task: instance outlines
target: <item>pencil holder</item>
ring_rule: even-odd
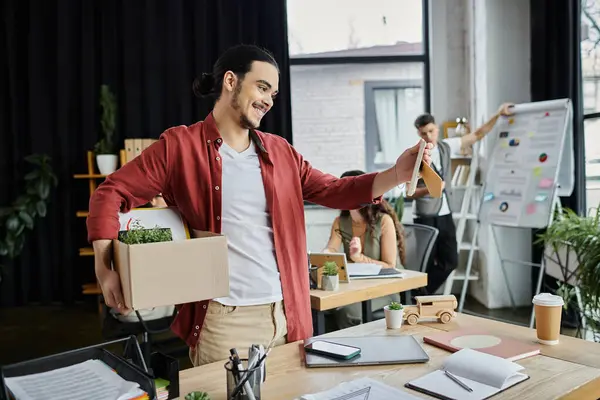
[[[262,376],[261,375],[261,366],[256,366],[248,370],[248,359],[240,359],[244,371],[238,371],[238,369],[233,366],[231,361],[229,361],[225,364],[227,388],[227,400],[260,400]],[[242,381],[246,381],[242,386],[241,390],[238,390],[236,395],[232,397],[238,386]],[[247,375],[249,375],[248,379],[246,380]]]

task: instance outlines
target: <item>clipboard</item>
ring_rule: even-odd
[[[324,262],[333,261],[338,265],[338,270],[339,282],[344,283],[349,283],[349,278],[346,267],[347,263],[346,253],[309,253],[308,256],[310,267],[317,269],[310,272],[317,285],[317,288],[321,289],[321,280]]]

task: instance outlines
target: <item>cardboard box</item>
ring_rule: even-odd
[[[229,269],[226,236],[207,232],[194,231],[194,238],[183,240],[154,243],[128,245],[117,240],[113,240],[113,245],[115,270],[119,273],[126,307],[133,309],[145,309],[154,307],[180,304],[227,296],[229,292]]]

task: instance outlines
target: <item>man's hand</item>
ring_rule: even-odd
[[[127,315],[132,311],[125,306],[121,288],[120,278],[117,272],[111,269],[106,269],[97,271],[97,278],[102,290],[103,296],[108,307],[116,309],[120,314]]]
[[[404,151],[398,158],[395,166],[397,177],[399,181],[398,184],[408,182],[411,180],[415,164],[418,156],[420,144],[423,139],[421,139],[416,145]],[[431,150],[434,146],[430,143],[426,143],[422,161],[429,165],[431,162]]]
[[[497,112],[497,114],[504,116],[508,116],[513,114],[513,110],[514,104],[512,103],[503,103],[499,108]]]
[[[360,238],[356,237],[353,237],[350,242],[349,245],[350,258],[354,261],[359,258],[362,252],[362,248]]]

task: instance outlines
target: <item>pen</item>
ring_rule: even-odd
[[[236,384],[239,389],[243,387],[249,400],[256,400],[251,386],[248,380],[250,373],[244,374],[247,376],[244,376],[243,371],[244,369],[236,349],[230,349],[231,358],[233,362],[233,368],[237,371],[238,377]],[[233,398],[238,394],[234,393]]]
[[[234,390],[229,398],[230,400],[235,398],[238,395],[242,388],[247,382],[251,375],[254,371],[249,371],[243,379],[238,384]],[[265,353],[259,360],[256,365],[261,366],[272,349],[270,347]]]
[[[456,383],[466,390],[470,392],[471,392],[474,390],[468,386],[460,380],[455,376],[446,370],[444,370],[446,376],[447,376]]]

